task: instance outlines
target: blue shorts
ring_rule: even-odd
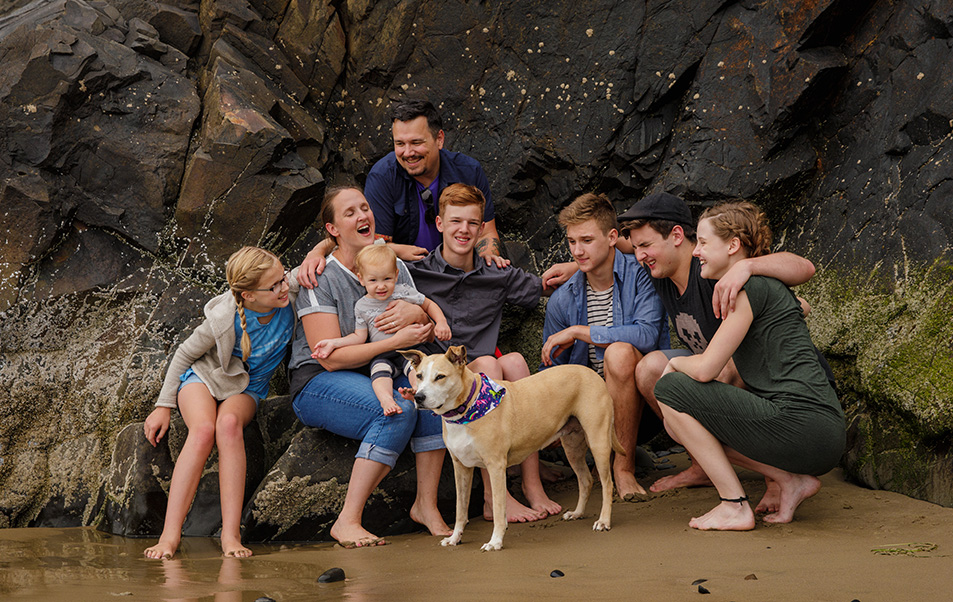
[[[180,384],[177,391],[181,391],[182,387],[188,384],[192,384],[196,383],[205,384],[195,372],[190,367],[180,378]],[[246,389],[243,393],[251,397],[255,403],[257,408],[260,402],[260,396],[256,393],[250,390]],[[220,403],[224,400],[216,400]]]

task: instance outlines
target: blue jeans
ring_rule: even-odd
[[[323,372],[312,378],[293,401],[293,408],[299,420],[307,426],[323,428],[338,435],[362,441],[355,457],[367,459],[393,467],[399,454],[410,440],[413,453],[443,449],[442,427],[440,418],[428,410],[418,410],[413,403],[404,399],[395,391],[394,398],[403,411],[399,414],[385,416],[368,377],[348,370]],[[395,379],[395,386],[410,386],[405,376]]]

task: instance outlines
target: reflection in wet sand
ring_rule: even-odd
[[[482,553],[479,546],[489,538],[492,523],[472,520],[459,547],[441,548],[439,538],[421,533],[388,537],[389,546],[346,550],[332,543],[289,545],[250,545],[255,555],[248,559],[222,558],[218,539],[185,537],[174,560],[148,560],[142,553],[155,539],[124,539],[89,529],[0,529],[0,601],[81,602],[111,600],[177,600],[253,602],[264,595],[280,602],[323,600],[371,601],[386,600],[578,600],[633,599],[696,600],[699,594],[693,582],[703,578],[713,600],[946,600],[953,584],[953,510],[887,492],[866,490],[846,483],[838,470],[821,478],[824,488],[803,506],[799,518],[789,525],[759,525],[748,533],[701,533],[687,527],[688,519],[711,508],[712,488],[685,489],[654,496],[639,504],[615,503],[612,531],[593,533],[590,520],[564,522],[556,518],[510,526],[503,551]],[[876,553],[901,542],[929,543],[917,557]],[[557,503],[570,504],[576,496],[575,482],[550,485]],[[747,472],[742,479],[749,496],[763,494],[763,480]],[[323,584],[316,579],[332,566],[344,569],[346,581]]]

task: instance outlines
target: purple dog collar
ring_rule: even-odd
[[[474,379],[469,395],[463,404],[443,414],[442,417],[447,418],[451,418],[463,414],[466,410],[468,405],[472,399],[477,388],[478,379]]]
[[[480,383],[479,392],[474,395],[477,390],[477,379],[474,380],[470,393],[465,403],[442,415],[446,421],[456,424],[465,424],[481,418],[498,406],[506,392],[505,388],[495,382],[484,374],[480,373]]]

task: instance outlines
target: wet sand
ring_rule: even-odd
[[[754,531],[743,533],[696,532],[687,526],[688,520],[713,507],[716,496],[712,488],[687,489],[660,495],[644,503],[614,503],[612,531],[599,534],[591,530],[599,502],[591,498],[587,518],[572,523],[553,518],[538,523],[511,525],[501,552],[481,553],[480,546],[489,539],[491,524],[479,519],[472,520],[459,547],[442,549],[438,539],[422,533],[390,537],[388,546],[347,551],[331,543],[251,546],[256,556],[245,560],[221,559],[217,540],[187,538],[174,561],[148,561],[141,552],[154,541],[119,538],[89,529],[0,529],[0,600],[86,601],[91,600],[185,600],[252,601],[263,595],[278,600],[531,600],[699,600],[698,580],[710,592],[705,601],[900,601],[953,600],[953,510],[888,492],[868,490],[846,483],[838,470],[824,476],[821,492],[801,506],[793,523],[786,525],[758,525]],[[553,497],[565,506],[575,500],[575,482],[553,485]],[[331,567],[343,568],[347,580],[323,585],[316,578]],[[763,484],[751,473],[742,474],[748,494],[756,501],[763,492]],[[669,473],[656,471],[644,483]],[[565,576],[550,577],[555,568]],[[683,453],[674,462],[684,466]]]

